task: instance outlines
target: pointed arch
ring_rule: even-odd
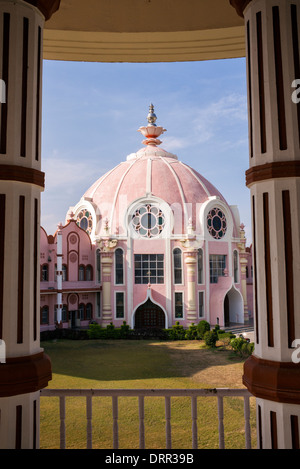
[[[131,322],[131,327],[133,328],[135,327],[136,317],[136,313],[138,312],[139,308],[143,307],[144,304],[146,308],[146,305],[147,301],[149,306],[153,305],[154,309],[156,309],[156,311],[160,311],[159,310],[163,313],[164,317],[164,324],[162,328],[168,328],[168,316],[166,311],[164,307],[160,304],[154,300],[153,300],[151,292],[151,288],[147,288],[147,294],[145,300],[138,304],[135,308],[132,315]]]
[[[223,305],[224,317],[224,325],[227,326],[231,323],[244,323],[244,303],[243,298],[239,290],[238,291],[233,285],[226,293],[224,297]]]

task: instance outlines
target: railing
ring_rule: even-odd
[[[126,396],[129,397],[138,397],[139,413],[139,445],[140,449],[145,449],[144,403],[145,397],[165,397],[165,419],[166,449],[172,449],[171,426],[171,397],[191,397],[192,434],[192,449],[198,449],[197,407],[197,397],[210,397],[215,396],[217,400],[218,412],[219,448],[225,449],[223,401],[224,397],[244,397],[245,445],[246,449],[251,449],[250,410],[250,403],[249,399],[252,395],[245,389],[237,389],[219,388],[217,389],[44,389],[40,391],[41,396],[54,397],[59,397],[60,409],[60,448],[65,450],[66,444],[66,433],[65,429],[66,407],[66,397],[72,397],[77,396],[86,397],[86,419],[87,449],[92,449],[92,397],[112,397],[113,437],[113,449],[119,449],[118,408],[118,398]]]

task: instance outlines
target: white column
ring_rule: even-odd
[[[102,276],[102,325],[106,325],[111,323],[113,319],[112,315],[111,298],[111,277],[113,261],[113,252],[101,252]]]
[[[57,270],[56,274],[57,284],[57,324],[59,327],[62,323],[62,233],[60,225],[58,228],[57,235]]]
[[[42,40],[45,18],[38,9],[23,0],[0,0],[0,78],[5,82],[6,100],[0,104],[0,208],[1,216],[0,239],[0,339],[5,342],[6,352],[6,361],[0,365],[0,449],[29,448],[39,448],[39,390],[47,385],[51,377],[51,364],[40,345],[40,277],[39,272],[40,194],[44,187],[44,175],[41,171],[40,144],[41,116]],[[44,9],[44,13],[53,6],[56,0],[51,0]],[[43,0],[38,3],[44,5]]]
[[[197,251],[195,250],[192,251],[184,252],[184,260],[187,267],[187,273],[186,277],[187,285],[187,320],[188,324],[197,323],[196,298],[196,277]]]
[[[293,341],[300,337],[300,298],[298,292],[300,281],[300,133],[300,105],[292,99],[294,80],[300,78],[299,52],[300,48],[300,0],[230,0],[238,12],[244,15],[247,47],[248,103],[249,117],[250,167],[246,174],[247,187],[250,187],[253,228],[254,284],[255,352],[245,363],[243,382],[257,398],[258,446],[262,448],[299,448],[300,396],[300,365],[293,362]]]

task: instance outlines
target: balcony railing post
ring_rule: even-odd
[[[88,396],[90,395],[86,396],[86,408],[87,426],[87,449],[92,449],[92,396]]]
[[[196,396],[192,396],[191,400],[191,404],[192,424],[192,449],[197,449],[198,447],[198,438],[197,419],[197,398]]]
[[[171,435],[171,400],[169,396],[165,396],[165,409],[166,429],[166,449],[170,449],[172,448]]]
[[[113,449],[118,449],[119,445],[118,436],[118,398],[117,396],[113,396],[112,398],[112,402],[113,420]]]
[[[223,396],[222,395],[218,395],[217,400],[218,398],[218,412],[219,432],[219,448],[221,449],[225,449],[224,432],[224,425],[223,421],[224,417],[223,400]]]
[[[65,396],[60,396],[59,400],[60,404],[60,449],[65,449],[66,445],[65,423],[66,412],[65,405]]]
[[[145,436],[144,417],[144,396],[139,396],[139,431],[140,445],[140,449],[145,449]]]
[[[246,449],[251,449],[251,436],[250,417],[250,403],[249,396],[245,396],[244,399],[244,408],[245,428],[245,437]]]

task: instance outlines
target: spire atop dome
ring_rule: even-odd
[[[152,103],[151,103],[149,107],[149,112],[147,118],[147,119],[149,123],[148,125],[151,125],[156,126],[155,121],[156,123],[157,118],[156,114],[154,112],[154,107]]]
[[[154,107],[152,103],[151,103],[149,107],[149,112],[147,116],[148,124],[147,126],[143,126],[138,129],[146,139],[142,143],[146,145],[151,145],[156,146],[161,144],[162,142],[156,137],[158,137],[167,130],[162,127],[157,127],[156,123],[157,117],[155,113],[154,112]]]

